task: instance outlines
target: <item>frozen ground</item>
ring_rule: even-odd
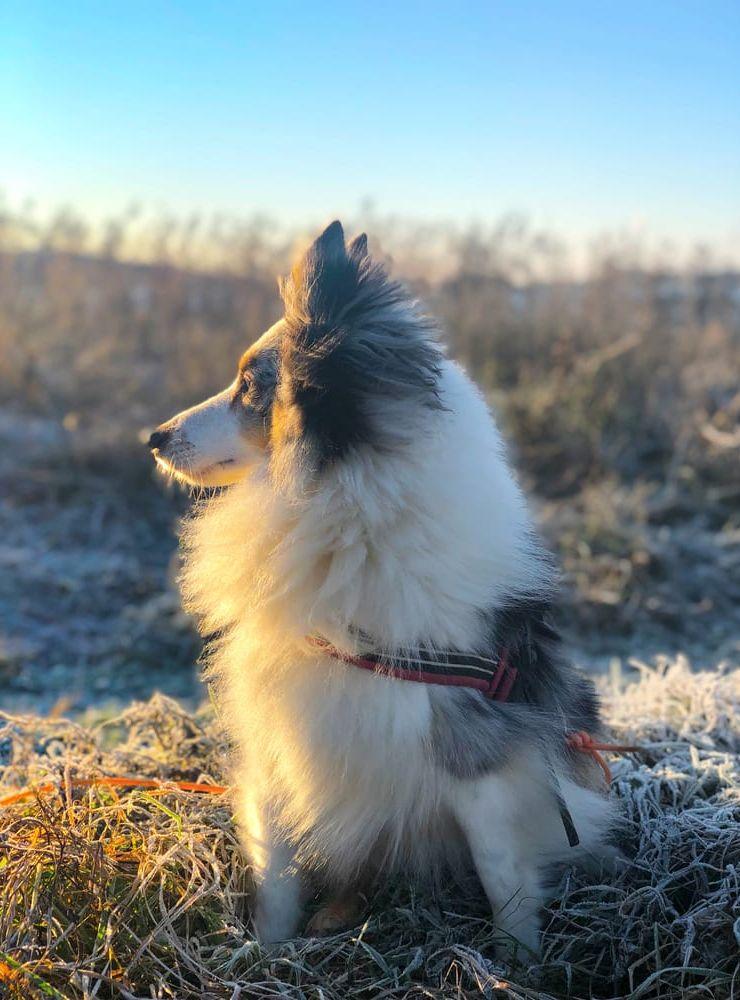
[[[0,705],[41,711],[73,709],[146,697],[156,689],[188,700],[200,697],[195,664],[200,645],[168,579],[176,546],[172,526],[186,498],[163,489],[151,476],[148,459],[137,440],[111,442],[109,449],[97,438],[93,457],[82,442],[54,423],[21,419],[5,414],[0,422],[0,475],[3,485],[0,518]]]
[[[615,873],[565,871],[545,909],[542,962],[506,965],[497,949],[503,942],[476,885],[445,887],[435,898],[398,880],[370,899],[364,923],[328,939],[299,938],[265,949],[255,943],[250,925],[251,887],[239,851],[229,802],[221,795],[203,795],[162,786],[154,791],[75,787],[75,780],[102,774],[124,774],[162,780],[225,781],[226,746],[210,704],[193,715],[162,696],[128,707],[122,715],[85,726],[62,719],[0,716],[0,798],[30,784],[51,782],[51,790],[0,809],[0,838],[4,864],[0,876],[0,995],[78,1000],[93,998],[216,1000],[280,997],[338,1000],[457,1000],[471,996],[502,1000],[573,1000],[602,997],[611,1000],[730,1000],[739,982],[740,762],[740,669],[692,673],[682,659],[665,669],[642,671],[638,683],[623,688],[603,682],[606,720],[618,739],[641,745],[642,752],[615,760],[611,793],[624,820],[621,839],[627,858]]]

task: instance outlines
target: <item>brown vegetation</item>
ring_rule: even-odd
[[[159,487],[140,439],[149,427],[228,382],[242,348],[279,315],[274,276],[286,268],[294,238],[265,221],[151,222],[135,216],[97,231],[65,213],[41,226],[28,217],[0,217],[0,673],[3,705],[53,711],[50,718],[7,716],[0,722],[0,787],[53,779],[59,791],[0,810],[0,995],[15,997],[330,997],[587,997],[731,996],[737,976],[738,669],[692,674],[681,660],[666,674],[639,668],[640,683],[610,690],[608,716],[617,736],[646,744],[646,756],[617,764],[614,793],[624,804],[632,863],[615,879],[565,875],[550,905],[542,967],[505,970],[493,957],[496,932],[476,891],[432,900],[398,884],[374,900],[365,926],[327,941],[301,940],[263,952],[248,934],[248,890],[229,809],[220,799],[170,791],[74,790],[72,778],[112,772],[177,780],[222,779],[226,745],[209,708],[190,713],[160,695],[112,720],[101,703],[126,704],[159,689],[197,703],[203,695],[195,676],[199,644],[172,588],[175,519],[188,497]],[[453,353],[468,366],[498,409],[521,473],[538,497],[539,520],[563,564],[567,583],[560,609],[580,663],[594,670],[663,652],[690,651],[696,668],[737,660],[740,629],[740,391],[740,278],[697,258],[690,267],[648,266],[637,247],[596,253],[584,280],[569,279],[561,249],[514,220],[468,232],[375,219],[366,227],[443,323]],[[61,714],[93,710],[92,726],[66,722]]]
[[[625,817],[624,844],[632,860],[615,874],[564,873],[546,911],[542,963],[508,968],[496,957],[497,932],[478,889],[451,886],[434,900],[401,884],[390,886],[370,901],[370,912],[362,925],[324,940],[301,938],[263,950],[253,939],[249,924],[250,889],[227,803],[222,797],[190,795],[171,786],[156,791],[74,788],[71,778],[106,773],[138,774],[168,780],[222,779],[227,747],[209,706],[193,716],[162,696],[130,707],[123,715],[88,728],[63,720],[0,716],[0,796],[18,785],[53,779],[56,791],[0,810],[0,996],[65,999],[162,997],[177,1000],[247,1000],[254,997],[448,999],[480,996],[510,1000],[599,997],[662,1000],[683,997],[731,998],[738,973],[737,874],[740,869],[740,802],[738,790],[740,672],[691,674],[684,661],[656,670],[643,669],[640,681],[624,690],[606,687],[607,715],[617,737],[641,744],[644,752],[615,762],[613,792]]]

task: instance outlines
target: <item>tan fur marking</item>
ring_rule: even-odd
[[[313,914],[306,927],[306,935],[314,937],[330,936],[353,927],[362,919],[366,906],[366,899],[360,894],[353,891],[347,891],[333,898]]]

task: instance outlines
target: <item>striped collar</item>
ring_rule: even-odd
[[[407,681],[449,686],[462,686],[476,689],[492,700],[506,702],[517,677],[517,669],[508,662],[508,650],[503,649],[497,657],[488,657],[477,654],[435,650],[429,650],[422,647],[394,654],[368,652],[357,655],[342,652],[320,635],[310,635],[307,641],[331,657],[375,673]]]

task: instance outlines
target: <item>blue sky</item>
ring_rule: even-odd
[[[604,230],[643,229],[651,236],[740,248],[740,2],[653,0],[610,2],[372,2],[208,2],[7,0],[0,10],[0,187],[12,202],[31,195],[44,207],[68,202],[96,217],[121,211],[134,199],[155,210],[265,212],[297,224],[355,213],[365,197],[380,210],[422,218],[493,219],[513,209],[575,241]]]

